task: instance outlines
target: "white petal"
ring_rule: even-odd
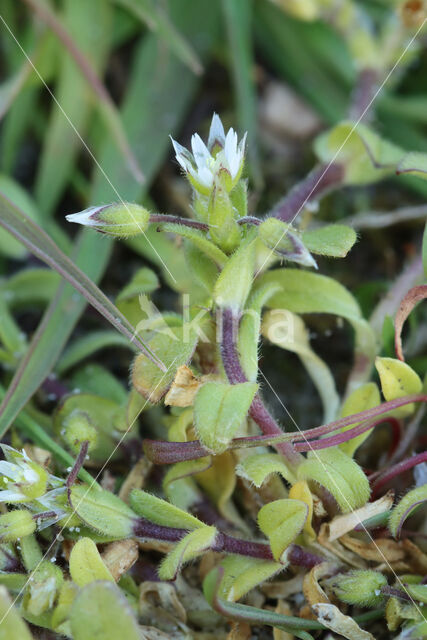
[[[13,503],[21,501],[26,499],[25,495],[16,490],[2,490],[4,491],[0,491],[0,502]]]
[[[191,142],[194,159],[196,163],[198,169],[200,169],[207,166],[211,159],[211,155],[208,150],[205,144],[202,140],[198,134],[194,134],[191,139]]]
[[[209,188],[213,185],[213,174],[211,170],[207,167],[204,167],[198,171],[198,181],[203,185]]]
[[[102,207],[91,207],[83,211],[77,213],[71,214],[65,216],[67,221],[76,223],[81,224],[87,226],[92,226],[97,223],[92,219],[93,214]]]
[[[223,148],[225,142],[225,137],[224,128],[221,120],[219,116],[215,113],[214,113],[211,124],[209,133],[208,144],[208,149],[211,150],[217,141]]]
[[[23,474],[26,481],[26,482],[31,483],[35,483],[39,480],[39,476],[37,472],[33,469],[29,468],[26,468]]]
[[[237,173],[240,166],[240,160],[237,151],[237,133],[235,133],[233,129],[230,129],[226,137],[224,151],[225,156],[228,167],[233,178],[234,178]]]
[[[6,476],[11,479],[13,480],[17,480],[20,474],[19,469],[16,465],[10,462],[2,461],[0,461],[0,474]]]
[[[176,141],[171,137],[171,140],[173,145],[177,160],[183,169],[188,172],[193,165],[193,158],[190,152],[184,147]]]

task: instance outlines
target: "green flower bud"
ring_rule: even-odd
[[[292,226],[272,217],[264,221],[259,227],[259,236],[263,243],[277,255],[288,260],[295,262],[302,265],[317,268],[317,264],[313,257],[305,246],[300,237]]]
[[[22,537],[32,534],[36,528],[36,524],[29,510],[19,509],[0,515],[0,541],[9,542],[15,541]]]
[[[346,573],[340,573],[326,582],[332,589],[334,593],[339,599],[348,604],[367,607],[375,607],[380,605],[383,599],[381,592],[381,587],[387,585],[387,580],[381,573],[371,570],[353,570]]]
[[[92,424],[88,415],[82,411],[75,410],[64,420],[62,432],[61,432],[64,439],[71,451],[76,454],[80,451],[81,446],[84,441],[89,441],[89,451],[91,451],[96,445],[98,437],[97,431]]]
[[[53,607],[55,600],[64,580],[61,569],[48,560],[43,560],[33,573],[26,589],[23,604],[24,608],[33,616],[38,616]]]
[[[210,228],[210,234],[215,243],[226,252],[229,253],[235,249],[238,245],[240,240],[241,232],[240,228],[234,217],[234,210],[229,196],[227,191],[222,184],[218,183],[213,190],[210,198],[208,210],[208,221]]]
[[[121,238],[132,237],[144,233],[148,226],[149,222],[150,213],[142,206],[130,203],[120,203],[91,207],[81,212],[73,214],[67,215],[66,218],[69,222],[73,222],[91,227],[102,233]]]

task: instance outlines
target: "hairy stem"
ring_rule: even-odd
[[[188,227],[198,229],[204,231],[209,231],[209,225],[205,223],[193,219],[187,218],[183,218],[179,216],[170,215],[166,214],[151,214],[149,220],[150,223],[158,224],[165,223],[170,223],[179,224]]]
[[[358,76],[357,81],[352,93],[351,100],[351,105],[349,111],[349,119],[356,121],[362,121],[360,120],[370,118],[370,110],[378,88],[378,72],[373,69],[367,68],[361,70]]]
[[[227,377],[231,384],[243,383],[248,381],[244,372],[241,366],[236,346],[236,342],[238,331],[239,318],[234,314],[231,309],[223,309],[221,317],[221,331],[222,335],[220,348],[222,360]],[[250,408],[249,413],[252,418],[260,428],[264,435],[282,435],[283,431],[271,415],[265,406],[259,394],[256,394]],[[293,467],[297,466],[301,460],[300,456],[295,450],[293,446],[290,442],[283,442],[275,445],[277,450],[284,456],[289,464]]]
[[[224,552],[251,557],[269,560],[274,559],[269,545],[265,543],[235,538],[219,531],[213,544],[210,549],[216,552]],[[179,542],[189,531],[179,528],[168,527],[154,524],[143,518],[139,518],[134,525],[134,535],[139,538],[152,538],[169,542]],[[288,548],[286,557],[289,563],[310,568],[322,562],[323,558],[314,554],[298,545],[292,544]]]
[[[411,469],[421,463],[427,461],[427,451],[424,451],[393,466],[377,477],[375,481],[373,482],[372,487],[373,496],[377,495],[380,489],[389,482],[399,475]]]
[[[273,216],[285,222],[292,222],[306,205],[312,202],[325,193],[337,187],[341,184],[344,173],[342,165],[332,163],[328,165],[323,164],[314,168],[305,179],[292,188],[290,192],[278,204],[273,211]]]

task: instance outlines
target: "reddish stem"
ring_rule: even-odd
[[[415,455],[395,465],[388,469],[378,477],[375,480],[372,485],[372,497],[376,496],[381,488],[400,474],[404,473],[421,463],[427,461],[427,451]]]
[[[228,379],[231,384],[243,383],[248,381],[241,366],[236,346],[236,340],[238,333],[239,318],[235,315],[231,309],[223,309],[221,317],[221,338],[220,351],[225,371]],[[271,415],[265,406],[259,394],[256,394],[249,411],[250,415],[260,428],[264,435],[283,435],[283,431]],[[276,449],[280,452],[293,467],[298,465],[301,459],[290,442],[283,442],[275,445]]]
[[[216,552],[223,552],[269,560],[274,559],[269,545],[265,543],[235,538],[219,531],[213,544],[210,549]],[[133,533],[136,537],[143,538],[151,538],[171,542],[178,542],[190,531],[183,529],[163,526],[154,524],[143,518],[138,518],[135,522]],[[324,559],[297,545],[293,544],[288,547],[286,558],[289,563],[310,568],[317,564],[321,563]]]
[[[323,449],[339,445],[350,440],[383,423],[386,422],[395,427],[395,423],[399,424],[398,420],[392,417],[383,416],[374,422],[364,422],[352,428],[328,438],[323,438],[318,440],[299,443],[294,444],[296,450],[300,452]]]
[[[172,223],[180,225],[205,231],[209,231],[209,225],[205,223],[193,219],[187,218],[183,218],[179,216],[170,215],[166,214],[151,214],[149,220],[150,223],[158,224],[161,223]]]
[[[344,168],[338,164],[332,163],[328,165],[320,165],[312,170],[305,179],[292,188],[282,201],[281,200],[273,211],[273,216],[285,222],[292,222],[306,204],[311,202],[332,189],[337,187],[341,184],[344,173]]]

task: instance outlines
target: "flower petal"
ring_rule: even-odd
[[[199,170],[208,166],[211,159],[211,155],[207,147],[198,134],[194,134],[191,139],[191,143],[193,152],[194,159]]]
[[[215,113],[214,113],[211,124],[209,133],[208,144],[208,148],[210,152],[217,142],[223,148],[225,143],[225,137],[224,128],[221,120],[219,116]]]

